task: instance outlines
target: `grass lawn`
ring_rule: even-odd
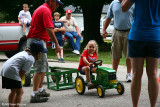
[[[110,53],[111,52],[100,51],[98,54],[98,59],[103,61],[103,64],[112,64],[112,59]],[[73,54],[71,50],[64,50],[64,60],[67,61],[79,62],[79,59],[80,55],[77,55]],[[54,49],[48,48],[48,54],[47,52],[48,58],[49,59],[53,59],[58,60],[57,56]],[[124,55],[120,61],[120,65],[126,65],[125,62],[125,60]],[[4,52],[0,52],[0,54],[4,54]],[[160,62],[159,64],[159,69],[160,67]],[[147,64],[143,65],[146,66],[146,65]]]
[[[112,59],[110,53],[111,52],[107,52],[101,51],[98,53],[98,59],[103,61],[103,64],[112,64]],[[79,59],[80,55],[75,55],[74,52],[73,54],[71,50],[64,50],[64,60],[67,61],[72,61],[79,62]],[[58,60],[57,55],[56,56],[55,50],[54,50],[50,48],[48,48],[48,59],[53,59]],[[125,65],[125,58],[123,57],[120,62],[120,65]]]

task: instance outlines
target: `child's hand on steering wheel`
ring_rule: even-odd
[[[101,66],[102,64],[102,60],[97,60],[93,62],[95,68],[96,67],[99,65]]]
[[[98,64],[101,66],[102,66],[102,63]]]
[[[93,66],[94,64],[93,63],[89,63],[89,66]]]

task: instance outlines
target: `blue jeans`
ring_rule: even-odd
[[[80,50],[80,46],[81,36],[80,38],[77,34],[77,32],[73,32],[75,31],[71,32],[65,32],[65,34],[64,35],[69,38],[69,40],[71,44],[73,50]],[[76,45],[74,42],[74,36],[76,39]]]

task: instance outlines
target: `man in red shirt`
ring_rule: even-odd
[[[56,10],[59,6],[64,4],[59,0],[45,0],[45,3],[37,8],[34,12],[32,18],[31,23],[31,27],[27,36],[27,47],[29,47],[30,43],[35,40],[40,40],[43,44],[46,49],[46,43],[48,42],[49,38],[55,43],[56,51],[57,52],[61,52],[61,50],[56,38],[55,34],[54,33],[54,26],[52,20],[52,12]],[[30,103],[42,102],[46,102],[48,99],[49,98],[45,98],[50,96],[50,94],[46,92],[43,88],[43,81],[45,73],[46,72],[48,71],[48,67],[47,54],[43,54],[42,52],[42,55],[41,60],[36,60],[34,65],[34,69],[35,73],[33,79],[33,94],[32,92]]]

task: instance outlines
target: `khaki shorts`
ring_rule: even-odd
[[[42,55],[41,60],[36,60],[33,66],[34,66],[34,69],[35,73],[46,72],[48,72],[48,68],[49,70],[48,66],[47,55],[46,53],[42,53]],[[27,47],[30,47],[31,42],[37,39],[35,38],[28,38],[27,41]],[[42,40],[39,40],[43,43],[44,47],[45,49],[46,47],[46,42]]]
[[[128,39],[127,38],[129,33],[129,29],[128,31],[122,31],[114,30],[113,32],[112,39],[111,54],[112,58],[114,59],[118,59],[122,58],[122,51],[124,53],[124,57],[127,58],[128,58]]]

